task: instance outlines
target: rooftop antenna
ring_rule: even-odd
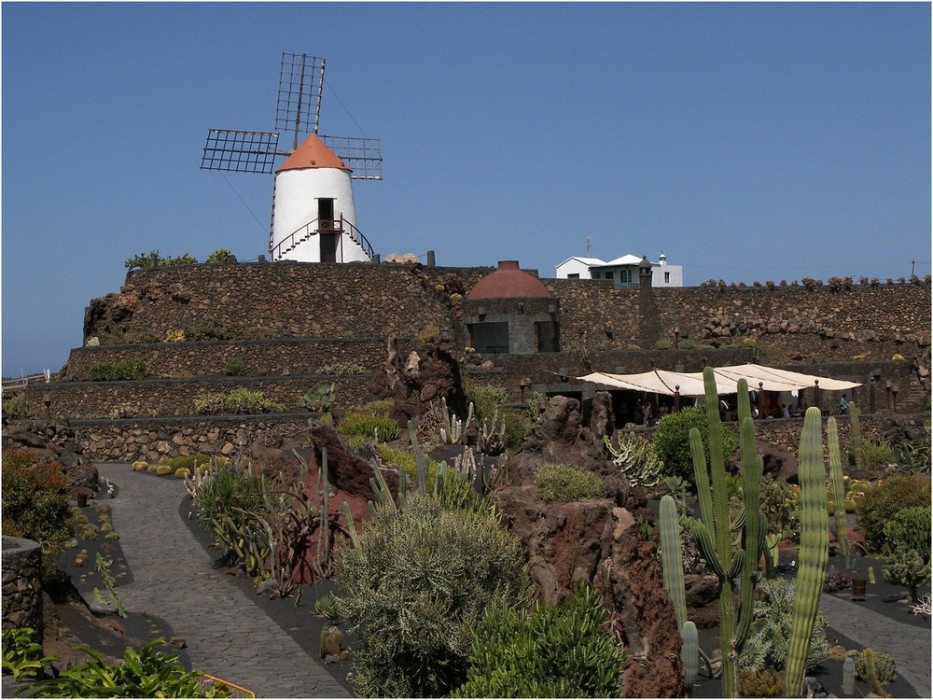
[[[589,253],[592,240],[592,236],[586,236],[584,240],[585,240],[585,249],[587,253]]]
[[[382,166],[381,143],[378,138],[327,136],[318,133],[323,92],[326,59],[303,54],[283,53],[281,61],[274,131],[253,131],[210,128],[203,151],[200,169],[235,172],[270,174],[274,171],[277,157],[288,157],[298,146],[300,136],[314,132],[352,171],[351,178],[361,180],[382,180]],[[291,135],[290,143],[284,149],[279,143],[282,133]]]

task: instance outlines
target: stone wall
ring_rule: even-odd
[[[449,333],[462,345],[468,338],[460,320],[463,310],[450,293],[465,294],[491,268],[435,268],[389,264],[317,264],[281,262],[272,264],[189,265],[130,272],[121,293],[93,300],[85,313],[85,336],[99,336],[105,345],[123,339],[133,342],[162,341],[170,332],[209,333],[228,338],[329,338],[418,337],[430,328]],[[898,352],[909,361],[929,351],[931,289],[928,281],[878,286],[821,287],[789,286],[665,288],[651,289],[652,304],[644,304],[638,289],[616,289],[607,281],[543,279],[546,288],[560,300],[562,350],[595,350],[654,349],[655,341],[726,346],[747,337],[757,339],[770,362],[849,361],[860,355],[869,361],[889,360]],[[643,325],[641,315],[646,308],[658,317]]]
[[[241,416],[136,420],[72,421],[76,443],[83,458],[91,462],[131,462],[139,460],[156,463],[163,457],[171,458],[199,453],[225,456],[234,459],[251,455],[254,446],[278,447],[284,438],[310,434],[310,414],[285,415]]]
[[[43,610],[40,577],[42,558],[40,546],[37,542],[25,539],[3,536],[2,541],[2,630],[27,627],[37,630],[38,640],[41,644],[43,633]]]
[[[235,357],[243,362],[247,375],[257,376],[276,375],[331,374],[336,369],[358,366],[370,370],[381,363],[386,355],[386,338],[319,339],[315,338],[284,338],[273,340],[239,340],[171,342],[109,345],[79,348],[71,351],[66,371],[61,379],[82,381],[90,379],[92,366],[97,363],[116,363],[134,359],[143,359],[149,376],[161,378],[185,378],[203,376],[224,376],[228,360]]]
[[[42,416],[47,398],[51,416],[174,415],[188,411],[196,395],[240,385],[263,391],[292,410],[307,390],[330,378],[318,375],[327,366],[358,364],[370,374],[383,365],[388,338],[443,339],[459,353],[470,343],[464,315],[468,290],[493,268],[443,268],[393,264],[318,264],[282,262],[211,265],[183,265],[130,272],[120,293],[93,300],[85,313],[85,336],[97,338],[100,346],[74,349],[61,377],[71,380],[86,379],[93,364],[142,357],[153,377],[191,380],[183,383],[105,383],[57,382],[25,390],[33,413]],[[921,411],[929,399],[930,345],[930,281],[887,285],[784,286],[617,289],[608,281],[543,279],[559,305],[561,352],[472,358],[463,351],[465,373],[479,371],[507,388],[513,401],[523,397],[518,384],[546,387],[562,381],[558,378],[597,370],[634,372],[656,367],[696,371],[701,358],[718,365],[752,360],[818,374],[833,366],[831,376],[865,383],[882,364],[880,391],[899,390],[898,407]],[[338,378],[338,407],[366,401],[366,382],[363,375]],[[242,359],[250,377],[222,377],[228,359]],[[184,336],[184,342],[161,342],[168,338]]]
[[[305,392],[322,384],[335,382],[335,409],[345,409],[368,401],[371,373],[347,376],[302,374],[236,377],[218,375],[116,382],[62,382],[30,384],[24,394],[34,416],[84,419],[191,415],[196,397],[240,387],[263,392],[267,399],[283,404],[287,410],[297,410]],[[479,384],[494,384],[506,389],[512,402],[527,400],[533,390],[542,393],[557,391],[593,395],[596,385],[575,382],[572,378],[598,370],[620,373],[644,372],[655,366],[692,372],[700,371],[706,364],[721,366],[752,362],[753,354],[750,350],[731,346],[717,349],[701,348],[691,350],[572,352],[519,355],[463,356],[462,375]],[[898,410],[906,412],[923,411],[928,401],[927,385],[921,382],[915,366],[908,362],[859,362],[783,365],[786,369],[861,383],[850,395],[866,412],[894,410],[895,395]],[[267,356],[292,357],[297,365],[306,349],[308,357],[314,357],[313,343],[284,342],[284,349],[271,340],[255,343]],[[218,361],[235,341],[214,346],[203,342],[205,355]],[[824,411],[834,411],[840,397],[834,392],[822,392],[818,403]],[[369,368],[382,367],[377,344],[360,341],[360,346],[371,351]],[[157,351],[169,356],[176,352],[187,354],[186,343],[155,345]],[[355,348],[355,341],[327,345],[344,350]],[[400,341],[399,350],[405,357],[414,345]],[[112,352],[132,352],[133,346],[120,346]],[[817,401],[812,395],[807,400],[812,406]]]
[[[194,399],[207,394],[224,392],[240,387],[262,392],[266,399],[283,405],[286,411],[304,410],[298,405],[306,392],[322,384],[335,382],[335,409],[345,409],[355,405],[360,397],[365,396],[370,374],[338,377],[318,375],[290,375],[270,377],[200,377],[188,379],[162,379],[138,381],[98,382],[66,382],[30,385],[25,392],[27,403],[37,417],[65,417],[75,419],[90,419],[194,415]],[[50,403],[47,410],[42,397],[47,397]]]
[[[365,338],[395,336],[417,336],[431,326],[441,329],[450,327],[450,292],[446,289],[469,288],[490,268],[430,268],[392,264],[343,264],[280,262],[214,265],[196,264],[141,270],[129,273],[120,293],[93,300],[85,313],[84,336],[99,336],[103,344],[125,340],[132,342],[162,341],[170,334],[185,331],[187,335],[235,338]]]
[[[816,361],[823,362],[845,362],[861,356],[868,361],[889,360],[898,352],[909,361],[928,355],[930,344],[930,284],[926,283],[876,287],[860,286],[833,292],[829,286],[813,289],[800,286],[747,288],[731,287],[661,288],[652,290],[657,317],[657,333],[665,348],[680,345],[732,345],[746,338],[757,340],[766,361],[776,364]],[[623,349],[633,345],[652,351],[656,343],[645,344],[645,330],[639,324],[641,310],[639,290],[614,289],[610,282],[571,280],[543,280],[547,289],[560,298],[562,347],[595,350]]]
[[[310,434],[311,423],[317,414],[302,413],[253,416],[195,417],[112,420],[77,420],[70,423],[79,453],[89,462],[131,462],[139,460],[155,463],[162,457],[174,457],[200,453],[227,456],[234,459],[254,454],[254,447],[278,447],[285,438]],[[756,421],[756,436],[761,441],[796,454],[803,422],[801,418],[765,419]],[[862,416],[859,421],[863,439],[879,439],[890,424],[887,416]],[[837,416],[840,444],[845,445],[849,432],[849,419],[845,416]],[[919,418],[901,418],[908,424],[916,424],[918,431],[923,426]],[[737,423],[725,423],[735,431]]]

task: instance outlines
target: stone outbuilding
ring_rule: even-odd
[[[463,304],[463,321],[469,332],[470,344],[479,354],[528,354],[560,351],[559,301],[536,276],[520,269],[518,261],[500,261],[496,270],[478,281],[465,298]]]

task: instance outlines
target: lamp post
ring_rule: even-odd
[[[521,400],[524,401],[524,394],[526,390],[530,387],[532,383],[530,377],[524,377],[519,381],[519,386],[521,394]]]

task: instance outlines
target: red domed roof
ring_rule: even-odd
[[[500,261],[497,270],[484,277],[477,282],[467,296],[468,300],[514,298],[546,298],[552,296],[542,282],[534,276],[521,270],[518,261]]]
[[[304,141],[277,169],[276,172],[314,168],[331,168],[345,170],[350,170],[342,160],[334,154],[318,136],[312,133]]]

